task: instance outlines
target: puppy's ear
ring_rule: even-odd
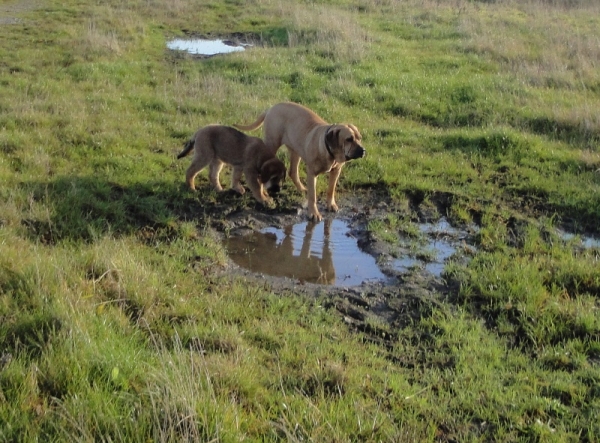
[[[259,172],[259,180],[263,183],[267,183],[273,176],[277,174],[278,170],[278,161],[275,159],[270,159],[263,164]]]
[[[332,126],[333,127],[330,127],[326,133],[325,138],[325,142],[331,147],[337,146],[338,142],[338,137],[340,132],[340,128]]]

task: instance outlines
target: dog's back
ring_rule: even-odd
[[[243,157],[243,148],[250,144],[251,139],[256,138],[247,135],[232,127],[219,125],[209,125],[200,129],[186,142],[182,151],[177,156],[177,160],[187,156],[194,148],[197,143],[199,148],[203,147],[210,149],[214,155],[223,161],[230,164],[238,164]]]

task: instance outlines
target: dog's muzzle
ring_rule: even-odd
[[[346,159],[347,161],[364,157],[366,155],[366,151],[364,148],[360,147],[359,147],[350,155],[346,155]]]

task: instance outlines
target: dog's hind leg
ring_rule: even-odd
[[[288,174],[290,178],[296,187],[300,192],[306,192],[306,187],[300,182],[299,177],[299,170],[300,156],[294,151],[288,148],[290,159],[290,164]]]
[[[210,159],[204,158],[200,158],[196,155],[193,160],[186,172],[186,182],[191,190],[195,190],[195,186],[194,181],[197,174],[209,164]]]
[[[224,190],[223,189],[220,183],[219,176],[224,163],[220,159],[214,158],[210,164],[209,175],[209,179],[215,190],[220,191]]]

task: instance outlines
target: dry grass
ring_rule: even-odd
[[[574,89],[584,88],[588,85],[597,85],[600,81],[600,46],[597,33],[592,31],[600,26],[600,5],[590,3],[579,8],[552,8],[542,1],[523,3],[509,2],[512,13],[507,15],[505,4],[464,4],[465,12],[461,15],[460,28],[467,36],[470,42],[468,48],[480,54],[486,54],[502,64],[529,84],[536,86],[569,85]],[[523,39],[523,34],[529,35],[528,39]]]
[[[363,58],[369,47],[369,37],[367,32],[363,30],[354,13],[335,8],[319,5],[287,4],[278,10],[281,20],[290,24],[288,35],[288,46],[292,48],[308,45],[314,47],[315,52],[324,51],[332,56],[336,61],[345,62],[354,62]]]

